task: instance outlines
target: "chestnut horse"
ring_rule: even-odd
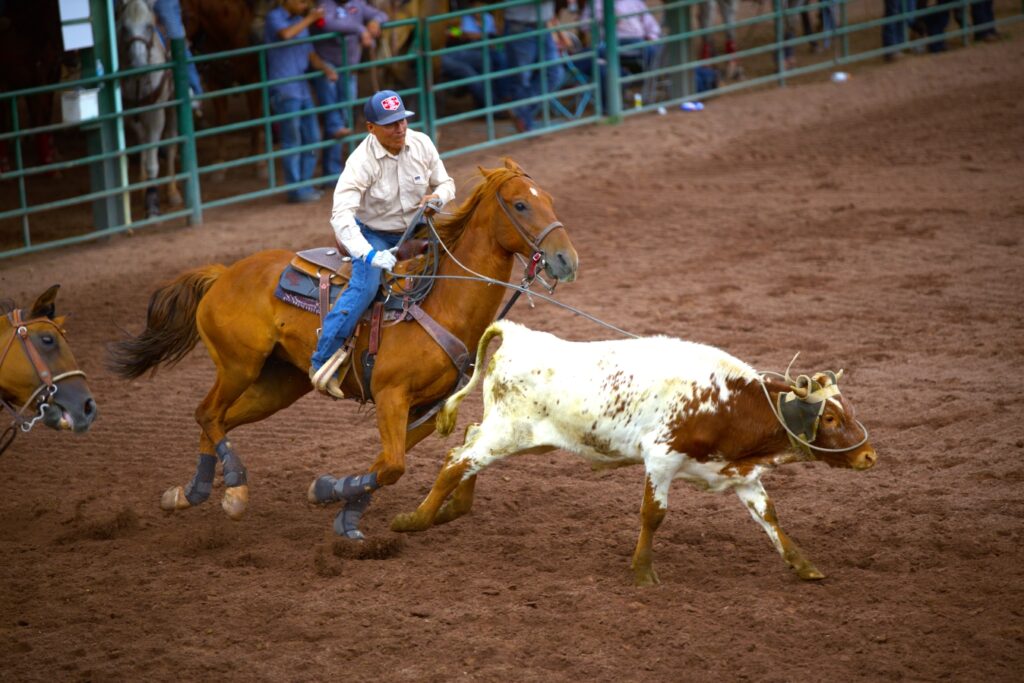
[[[181,510],[201,503],[210,495],[216,463],[221,462],[225,487],[221,506],[231,519],[241,519],[248,505],[246,471],[226,436],[235,427],[265,419],[312,390],[307,371],[317,342],[318,316],[278,300],[273,294],[280,276],[294,255],[287,250],[258,252],[230,266],[208,265],[186,272],[158,288],[150,299],[146,328],[140,335],[111,346],[113,370],[129,380],[161,365],[180,361],[201,337],[218,371],[214,385],[195,412],[201,429],[199,462],[193,479],[185,486],[172,487],[165,492],[160,505],[167,510]],[[496,314],[505,292],[492,281],[508,282],[516,254],[539,260],[549,275],[560,281],[574,281],[579,259],[566,231],[554,214],[552,198],[508,158],[503,169],[481,170],[484,178],[467,201],[436,227],[446,253],[440,255],[434,287],[420,304],[421,310],[471,350]],[[419,323],[407,321],[383,328],[370,384],[383,448],[366,474],[339,478],[324,474],[310,485],[309,499],[317,503],[346,502],[334,523],[336,533],[352,538],[364,538],[357,525],[374,489],[396,483],[405,471],[406,452],[435,430],[433,417],[410,427],[410,412],[419,414],[453,390],[460,375],[447,353]],[[346,397],[361,397],[358,373],[348,372],[341,384]],[[353,357],[359,359],[369,343],[366,329],[360,332]]]
[[[81,432],[88,430],[97,415],[96,404],[85,381],[85,373],[79,369],[65,336],[63,317],[55,318],[55,299],[60,285],[54,285],[41,295],[27,312],[8,301],[0,301],[0,405],[14,420],[0,437],[0,454],[7,448],[19,430],[27,432],[39,421],[53,429]]]

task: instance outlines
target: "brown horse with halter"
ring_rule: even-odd
[[[28,432],[39,421],[53,429],[83,432],[89,429],[97,414],[96,404],[85,381],[85,373],[79,369],[68,343],[63,327],[64,317],[55,318],[55,299],[60,285],[54,285],[41,295],[28,311],[18,308],[11,301],[0,301],[0,406],[12,417],[12,423],[0,436],[0,454],[10,445],[18,431]]]
[[[407,306],[408,317],[382,329],[371,339],[379,351],[368,382],[361,381],[358,372],[347,372],[340,385],[347,397],[359,398],[366,383],[374,400],[382,448],[367,474],[345,477],[321,476],[310,486],[309,499],[317,503],[345,502],[333,526],[338,534],[361,540],[358,523],[374,489],[396,483],[405,471],[406,452],[435,430],[431,407],[449,394],[464,373],[444,340],[472,350],[498,311],[506,286],[518,253],[561,282],[575,279],[579,259],[566,231],[555,215],[552,198],[509,159],[502,168],[481,171],[484,180],[454,213],[439,221],[435,232],[444,252],[438,258],[431,290],[417,306]],[[209,265],[189,271],[157,289],[150,301],[146,329],[137,337],[116,344],[111,348],[114,371],[129,379],[184,357],[201,337],[218,371],[214,385],[195,412],[201,429],[199,463],[191,483],[166,490],[160,505],[166,510],[179,510],[199,504],[210,495],[216,463],[221,462],[225,487],[221,505],[229,518],[240,519],[249,503],[245,469],[226,435],[237,426],[264,420],[312,390],[307,371],[317,340],[318,316],[274,297],[275,287],[294,254],[283,249],[256,253],[229,266]],[[353,357],[360,358],[372,342],[365,324],[357,334]]]

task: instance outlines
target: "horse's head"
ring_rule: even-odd
[[[136,68],[148,65],[150,61],[150,51],[159,40],[156,34],[155,17],[153,10],[154,0],[122,0],[119,6],[119,14],[117,22],[118,32],[118,42],[124,65],[129,68]]]
[[[8,305],[0,309],[0,401],[25,432],[39,419],[50,428],[84,432],[89,428],[97,414],[96,404],[85,381],[85,375],[78,367],[63,330],[64,317],[55,318],[55,298],[60,285],[54,285],[40,296],[28,312]]]
[[[551,196],[537,185],[513,160],[505,158],[505,168],[515,173],[497,187],[497,200],[507,220],[501,222],[503,227],[498,230],[497,238],[502,247],[509,251],[543,263],[544,270],[559,281],[574,281],[578,267],[578,256],[566,230],[555,214]]]

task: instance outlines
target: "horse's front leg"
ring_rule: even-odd
[[[146,132],[144,139],[148,147],[142,151],[142,160],[144,177],[146,181],[153,180],[159,177],[159,161],[157,144],[161,140],[166,118],[164,110],[156,110],[142,114],[143,127]],[[160,214],[159,189],[155,186],[146,187],[145,196],[146,217],[153,217]]]
[[[180,207],[183,203],[182,196],[175,178],[176,166],[176,160],[178,148],[178,144],[173,144],[166,147],[167,172],[170,179],[167,192],[169,204],[173,207]],[[173,109],[167,114],[167,124],[170,137],[177,137],[177,115]]]
[[[309,488],[307,496],[310,502],[321,504],[343,501],[346,505],[335,518],[334,529],[337,535],[360,541],[366,537],[359,528],[361,517],[370,504],[373,492],[380,487],[396,483],[405,472],[405,455],[407,450],[434,431],[434,421],[430,420],[411,431],[407,431],[410,404],[407,393],[401,389],[387,389],[376,392],[378,428],[381,436],[382,450],[367,474],[336,478],[330,475],[323,475],[317,478]]]

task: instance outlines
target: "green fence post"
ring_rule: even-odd
[[[616,27],[617,23],[614,0],[600,0],[603,4],[603,33],[607,64],[607,80],[606,84],[608,108],[607,114],[610,121],[616,123],[622,121],[622,99],[620,81],[620,63],[618,39]]]
[[[94,46],[83,50],[81,55],[82,77],[102,76],[104,72],[117,70],[117,50],[115,42],[113,10],[102,0],[90,0],[90,7],[94,37]],[[123,119],[119,118],[81,126],[86,138],[87,155],[93,156],[124,148]],[[97,231],[127,224],[130,213],[130,199],[127,192],[119,195],[110,195],[92,201],[93,228]],[[122,186],[130,182],[128,175],[127,158],[123,155],[118,159],[105,159],[89,164],[90,190],[95,193]],[[101,116],[120,111],[119,100],[115,96],[117,81],[110,80],[97,85],[98,112]]]
[[[690,5],[681,6],[676,5],[666,11],[665,17],[668,34],[675,36],[683,36],[665,45],[667,59],[666,63],[675,66],[681,66],[690,62],[691,51],[689,34],[692,29]],[[670,97],[674,99],[689,96],[695,92],[695,73],[692,69],[688,70],[675,69],[671,72],[669,80],[670,86]]]
[[[181,145],[181,163],[183,172],[187,174],[185,185],[185,204],[191,211],[189,224],[202,224],[202,211],[197,157],[190,94],[187,80],[185,46],[184,39],[171,39],[171,48],[173,63],[172,69],[175,93],[175,97],[179,100],[178,111],[178,132],[184,139]]]
[[[775,13],[775,28],[776,44],[777,48],[776,53],[777,71],[779,75],[778,80],[780,86],[784,86],[786,82],[785,75],[785,48],[783,44],[785,40],[785,25],[783,13],[784,9],[782,0],[773,0],[773,4]]]
[[[843,30],[841,42],[841,56],[844,62],[847,60],[850,55],[849,33]],[[840,0],[840,15],[838,21],[838,26],[845,28],[847,25],[847,4],[848,0]]]

